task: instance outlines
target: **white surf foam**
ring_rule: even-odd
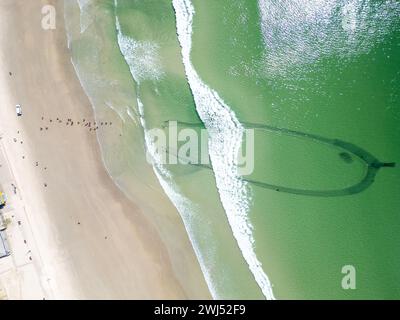
[[[253,227],[248,217],[250,203],[248,186],[239,176],[237,162],[237,156],[241,145],[244,128],[237,119],[234,113],[219,96],[217,92],[209,88],[199,77],[190,60],[192,41],[192,23],[195,12],[191,0],[173,0],[173,6],[175,11],[178,36],[182,52],[182,56],[187,78],[195,100],[197,111],[209,132],[209,148],[211,160],[221,201],[227,215],[233,234],[244,257],[256,281],[267,299],[274,299],[271,283],[263,270],[262,265],[255,253],[253,233]]]
[[[173,204],[177,209],[182,218],[188,236],[194,250],[207,285],[213,299],[223,299],[219,295],[211,275],[207,267],[210,263],[206,263],[207,255],[213,255],[214,253],[211,245],[208,249],[210,251],[206,254],[200,250],[194,235],[194,224],[199,222],[199,217],[201,217],[201,213],[196,210],[192,202],[181,194],[178,188],[168,181],[155,169],[155,173],[164,191]],[[205,221],[200,221],[201,223],[205,224]]]
[[[145,146],[153,166],[153,170],[161,186],[166,194],[178,211],[182,218],[186,230],[193,247],[206,282],[211,294],[214,299],[220,298],[214,285],[210,274],[206,266],[204,253],[200,250],[195,238],[193,228],[194,221],[193,216],[200,217],[201,215],[195,211],[193,203],[179,192],[178,187],[171,182],[171,176],[169,172],[163,165],[162,159],[160,159],[160,155],[157,151],[157,147],[152,138],[147,127],[144,115],[144,106],[138,94],[137,101],[140,123],[144,131],[145,142]],[[116,27],[118,35],[118,43],[121,51],[130,69],[131,74],[138,85],[145,78],[142,71],[138,69],[135,50],[132,50],[132,45],[133,40],[123,35],[121,29],[116,13]],[[115,8],[117,7],[118,1],[114,0]],[[153,77],[154,80],[159,77]]]
[[[118,34],[118,40],[121,51],[131,70],[131,72],[135,80],[138,84],[144,80],[160,80],[164,73],[159,55],[159,45],[150,41],[138,41],[124,35],[121,31],[120,21],[116,15],[116,26]]]
[[[77,0],[80,10],[80,32],[83,34],[93,21],[93,17],[92,16],[88,11],[92,0]]]
[[[209,272],[206,266],[204,254],[201,252],[193,235],[193,215],[200,216],[198,212],[195,212],[193,204],[190,200],[183,196],[176,185],[171,182],[171,175],[164,167],[157,151],[157,147],[149,133],[144,116],[144,106],[139,97],[137,100],[140,116],[140,121],[145,134],[145,143],[147,151],[150,155],[153,166],[153,170],[161,186],[168,197],[177,209],[181,216],[187,233],[191,242],[206,282],[212,296],[215,300],[219,298]]]

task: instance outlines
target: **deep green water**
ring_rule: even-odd
[[[224,100],[242,124],[263,125],[304,133],[300,136],[259,129],[255,131],[255,169],[252,174],[242,178],[291,188],[322,191],[345,188],[360,181],[367,170],[365,163],[353,154],[339,156],[345,150],[308,138],[307,134],[348,142],[367,151],[380,161],[400,163],[400,6],[394,1],[297,1],[191,0],[195,10],[193,25],[191,60],[200,78]],[[319,197],[287,193],[249,183],[251,204],[248,215],[253,226],[254,250],[273,286],[275,298],[376,299],[400,297],[400,254],[398,249],[400,242],[400,171],[399,166],[392,168],[380,168],[371,186],[357,194],[334,197]],[[98,116],[110,112],[108,103],[125,114],[127,105],[132,118],[125,116],[122,143],[117,146],[109,136],[100,137],[108,169],[127,192],[135,193],[129,180],[139,175],[144,162],[145,132],[152,128],[161,128],[165,121],[172,120],[202,125],[188,80],[176,31],[176,17],[170,0],[122,1],[116,2],[103,0],[84,7],[88,27],[83,34],[76,33],[71,44],[80,73],[88,75],[86,90],[94,103]],[[263,298],[262,293],[240,251],[223,207],[212,170],[196,166],[171,165],[162,167],[172,176],[163,181],[180,195],[168,194],[181,213],[212,293],[218,298]],[[356,290],[343,290],[341,268],[352,264],[356,270]],[[88,77],[101,73],[104,86]],[[116,16],[120,24],[122,38],[117,36]],[[138,107],[137,97],[143,105],[143,111]],[[125,49],[121,40],[129,44]],[[145,128],[140,124],[145,119]]]

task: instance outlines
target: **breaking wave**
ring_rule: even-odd
[[[237,162],[237,156],[241,146],[244,129],[229,106],[221,99],[217,93],[202,82],[191,62],[190,58],[192,42],[192,24],[195,11],[190,0],[173,0],[173,6],[175,11],[178,39],[181,46],[182,56],[186,74],[195,102],[197,111],[209,133],[209,152],[220,198],[225,211],[234,236],[243,255],[256,281],[267,299],[274,299],[271,284],[262,267],[261,263],[256,256],[254,247],[253,228],[248,216],[250,204],[250,194],[248,184],[239,177]]]

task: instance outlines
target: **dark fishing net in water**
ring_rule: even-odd
[[[356,157],[365,164],[366,170],[365,174],[359,182],[350,186],[338,189],[326,190],[311,190],[287,187],[250,179],[242,178],[246,182],[262,188],[269,189],[279,192],[289,193],[298,195],[324,197],[334,197],[352,195],[362,192],[371,186],[375,180],[377,174],[381,168],[391,168],[395,167],[395,162],[382,162],[366,150],[354,144],[338,139],[330,139],[321,136],[283,128],[275,127],[263,124],[245,122],[241,124],[247,129],[264,130],[269,132],[285,134],[291,136],[309,139],[315,142],[324,144],[334,148],[345,150],[338,153],[339,158],[346,163],[351,164]],[[197,123],[181,122],[177,121],[177,123],[185,127],[204,128],[203,124]],[[191,163],[187,163],[200,168],[213,169],[210,165]],[[165,121],[164,126],[165,128],[169,121]]]

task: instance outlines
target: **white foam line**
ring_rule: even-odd
[[[116,26],[118,37],[119,48],[130,68],[132,76],[134,77],[135,82],[139,84],[143,80],[149,80],[158,81],[163,77],[164,73],[161,61],[158,54],[159,46],[157,43],[150,41],[138,41],[130,37],[124,35],[121,31],[121,26],[117,15],[115,12],[116,20]]]
[[[92,22],[92,20],[90,16],[87,11],[88,8],[91,3],[91,0],[77,0],[80,10],[80,32],[81,34],[85,32]]]
[[[187,78],[195,100],[197,112],[204,123],[209,133],[209,144],[210,156],[220,197],[234,236],[243,255],[256,281],[267,299],[274,299],[271,283],[262,268],[262,264],[256,256],[254,248],[253,227],[248,217],[249,205],[249,192],[247,184],[241,179],[238,173],[237,156],[241,145],[244,129],[231,109],[224,102],[217,93],[202,82],[191,62],[190,57],[192,42],[192,24],[195,11],[190,0],[173,0],[173,5],[175,12],[178,38],[181,46],[182,56]]]
[[[198,261],[211,295],[215,299],[219,298],[215,287],[213,283],[211,275],[206,266],[205,260],[205,256],[201,251],[198,246],[194,236],[193,225],[193,215],[199,216],[193,210],[191,201],[183,196],[181,194],[176,186],[174,186],[168,181],[171,177],[169,172],[163,166],[156,149],[156,146],[153,142],[151,137],[148,132],[144,115],[144,106],[137,92],[137,101],[140,123],[144,131],[146,149],[149,153],[153,164],[153,170],[161,186],[166,194],[178,211],[181,216],[187,233],[197,257]],[[118,35],[118,43],[122,54],[130,69],[132,76],[139,86],[140,80],[135,73],[135,69],[129,64],[129,60],[125,57],[123,44],[121,42],[126,40],[126,37],[122,35],[121,28],[116,12],[115,11],[116,23],[116,28]],[[118,1],[114,0],[115,9],[116,7],[117,9]]]
[[[190,200],[181,195],[176,185],[175,187],[168,181],[171,177],[168,171],[163,167],[162,163],[157,154],[156,147],[148,133],[145,120],[143,115],[144,107],[139,97],[137,99],[140,116],[140,122],[143,128],[145,135],[145,142],[146,148],[149,152],[152,159],[153,166],[153,170],[161,186],[168,197],[177,209],[181,216],[187,233],[199,262],[199,264],[212,297],[218,299],[217,291],[211,279],[211,275],[206,266],[205,258],[198,246],[193,233],[193,221],[192,217],[194,213],[193,210],[193,205]]]

